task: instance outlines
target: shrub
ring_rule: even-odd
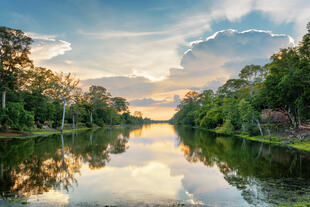
[[[230,120],[226,120],[223,125],[219,128],[217,130],[218,133],[226,134],[228,135],[232,135],[234,132],[234,127]]]
[[[102,119],[98,119],[97,121],[96,119],[96,124],[100,127],[104,127],[105,124],[103,120]]]
[[[35,125],[37,125],[37,128],[42,129],[43,125],[39,122]]]
[[[93,126],[94,125],[90,122],[86,122],[86,127],[88,128],[92,128]]]
[[[61,124],[61,122],[59,121],[54,121],[52,124],[52,128],[56,128],[60,126]]]
[[[7,107],[3,113],[3,110],[1,114],[2,119],[1,122],[5,124],[4,125],[8,124],[9,127],[14,129],[21,130],[26,130],[32,128],[34,125],[34,116],[31,112],[24,110],[24,107],[22,103],[8,102]]]
[[[242,131],[250,135],[251,136],[255,136],[260,134],[259,130],[256,124],[252,123],[251,123],[245,122],[247,123],[243,123],[242,126]]]

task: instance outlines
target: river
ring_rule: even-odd
[[[278,147],[233,137],[218,136],[212,133],[181,127],[176,128],[169,124],[152,124],[141,127],[123,127],[111,129],[100,129],[75,132],[71,134],[47,136],[22,140],[8,140],[0,142],[0,190],[2,198],[0,206],[19,206],[22,201],[24,206],[61,206],[65,207],[78,206],[214,206],[220,207],[225,206],[245,207],[250,206],[275,206],[306,199],[310,200],[310,154],[290,150],[286,148]]]

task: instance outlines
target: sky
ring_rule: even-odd
[[[100,85],[108,89],[112,95],[125,97],[130,103],[130,111],[142,111],[143,115],[153,119],[162,120],[169,119],[175,112],[176,106],[188,91],[193,90],[201,91],[207,89],[215,90],[228,79],[236,77],[241,69],[248,64],[267,64],[270,56],[281,48],[290,47],[298,44],[306,30],[306,25],[310,20],[310,0],[166,0],[55,0],[51,1],[33,0],[0,0],[0,25],[21,30],[33,38],[34,42],[31,49],[31,56],[36,66],[43,66],[58,72],[72,73],[81,80],[80,86],[86,90],[89,85]]]

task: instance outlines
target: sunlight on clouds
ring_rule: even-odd
[[[147,124],[146,125],[139,129],[134,130],[130,132],[130,137],[132,137],[136,138],[141,136],[141,133],[145,137],[152,139],[156,138],[157,139],[161,137],[164,139],[168,138],[166,137],[174,136],[175,132],[174,128],[172,125],[162,124],[153,124],[150,129]],[[138,133],[140,136],[136,136],[136,131],[141,131]],[[170,142],[172,143],[171,140]],[[170,144],[169,146],[171,146]]]
[[[204,40],[200,40],[193,43],[190,49],[185,52],[181,60],[182,69],[174,68],[170,69],[167,78],[159,81],[151,81],[143,76],[121,77],[114,77],[83,81],[83,85],[90,84],[95,84],[102,85],[114,94],[112,95],[123,96],[133,103],[130,107],[131,112],[138,111],[142,111],[145,117],[151,117],[154,119],[169,119],[175,112],[175,108],[178,103],[174,103],[174,98],[176,94],[182,99],[187,91],[193,90],[216,89],[228,79],[236,77],[241,69],[248,64],[264,64],[268,62],[270,56],[280,48],[293,46],[293,41],[290,36],[281,34],[274,34],[269,31],[257,30],[248,30],[239,32],[231,29],[217,32]]]
[[[42,61],[51,59],[54,57],[65,54],[65,52],[69,51],[72,49],[70,43],[63,40],[56,40],[56,37],[51,35],[42,35],[34,33],[27,33],[34,41],[31,48],[31,53],[30,57],[34,60],[36,64],[38,64],[42,63]]]
[[[67,206],[69,203],[69,199],[70,199],[68,194],[59,191],[53,190],[48,191],[50,192],[45,192],[42,194],[37,195],[33,195],[29,198],[28,203],[29,201],[32,205],[33,206],[44,206],[48,203],[53,203],[53,204],[58,206],[63,207]]]
[[[182,189],[182,185],[181,181],[184,176],[171,176],[170,168],[162,163],[155,162],[151,162],[141,167],[128,166],[120,168],[108,167],[100,170],[92,171],[84,167],[82,171],[83,176],[79,180],[79,187],[69,196],[74,200],[81,201],[96,200],[100,199],[99,202],[104,203],[109,203],[109,201],[116,200],[120,196],[129,202],[135,201],[158,202],[158,198],[170,200],[174,200],[178,199],[178,192]],[[92,188],[93,184],[98,183],[106,183],[99,188]],[[83,189],[87,189],[87,193],[79,192]],[[140,192],[142,188],[144,192]],[[157,200],[153,199],[157,198]]]
[[[62,55],[71,50],[71,43],[59,39],[52,35],[44,35],[33,33],[29,33],[35,40],[32,50],[32,58],[41,65],[59,71],[75,73],[80,79],[85,80],[83,87],[94,84],[104,86],[116,96],[123,96],[130,101],[136,99],[145,99],[154,100],[152,106],[148,107],[141,104],[130,106],[134,110],[141,110],[147,116],[157,119],[166,119],[174,113],[173,104],[173,98],[177,91],[200,90],[211,88],[215,89],[226,80],[236,76],[242,67],[247,64],[265,64],[271,54],[280,48],[293,45],[294,41],[292,37],[285,35],[278,35],[268,31],[256,30],[248,30],[241,32],[234,30],[225,30],[217,32],[207,38],[201,39],[207,32],[211,32],[213,24],[220,21],[227,21],[231,23],[242,22],[245,17],[253,12],[258,12],[274,24],[293,24],[295,31],[291,31],[297,39],[296,43],[305,31],[305,26],[310,17],[308,0],[297,0],[293,2],[288,0],[276,0],[271,2],[267,0],[256,1],[252,0],[242,0],[238,3],[227,0],[219,0],[192,5],[191,9],[175,14],[168,24],[160,24],[154,23],[154,28],[143,26],[135,27],[135,24],[142,23],[138,20],[130,26],[121,24],[116,27],[110,26],[104,29],[96,27],[88,28],[77,28],[74,43],[74,49],[62,60],[54,57]],[[188,49],[182,57],[180,48]],[[98,24],[104,20],[95,18]],[[91,10],[95,10],[94,5],[89,5]],[[167,96],[163,93],[172,93]],[[90,55],[85,55],[86,50]],[[178,95],[182,98],[184,94]]]
[[[143,117],[150,117],[155,120],[166,120],[170,119],[175,112],[175,107],[157,107],[149,106],[145,107],[129,106],[130,111],[134,112],[135,111],[140,111],[143,113]]]

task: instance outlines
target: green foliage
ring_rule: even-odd
[[[42,129],[43,127],[43,125],[39,122],[35,125],[37,125],[37,128]]]
[[[94,122],[100,127],[104,127],[105,125],[104,121],[101,119],[99,119]]]
[[[90,122],[86,122],[85,126],[86,124],[86,127],[91,128],[93,127],[93,124]]]
[[[222,108],[218,106],[214,106],[209,110],[207,111],[205,116],[201,119],[200,124],[201,127],[204,127],[209,129],[213,129],[219,126],[223,123],[223,119]]]
[[[272,111],[279,111],[288,116],[292,127],[298,128],[304,122],[310,120],[310,57],[310,22],[307,26],[308,33],[303,38],[298,47],[282,49],[271,57],[271,62],[264,66],[254,65],[247,65],[240,71],[238,79],[230,79],[223,85],[219,88],[216,94],[209,90],[204,91],[200,94],[194,91],[189,92],[178,106],[178,111],[170,121],[175,124],[181,124],[195,126],[199,126],[203,128],[212,129],[218,128],[217,131],[223,133],[231,134],[235,130],[251,135],[263,135],[264,131],[262,124],[261,116],[263,109],[268,109]],[[267,131],[271,128],[265,123]]]
[[[20,103],[8,102],[7,107],[2,113],[2,117],[6,120],[6,125],[7,123],[10,128],[21,130],[27,130],[33,127],[34,125],[34,118],[33,114],[25,110],[23,104]],[[2,122],[4,121],[2,118]]]
[[[59,120],[55,120],[52,124],[53,129],[54,128],[58,128],[61,124],[61,121]]]
[[[222,126],[215,131],[218,133],[224,134],[231,135],[234,133],[234,127],[231,121],[230,120],[226,120],[223,125],[224,126]]]

